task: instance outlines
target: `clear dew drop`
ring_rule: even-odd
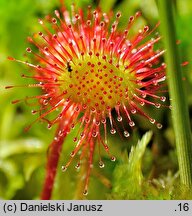
[[[113,127],[110,131],[111,134],[115,134],[116,132],[116,131]]]
[[[118,116],[117,119],[118,122],[121,122],[122,120],[122,116]]]
[[[164,69],[166,68],[166,64],[164,62],[161,64]]]
[[[162,107],[161,106],[161,104],[159,103],[155,103],[155,107],[158,108]]]
[[[106,119],[104,118],[101,120],[102,124],[106,124]]]
[[[141,96],[142,98],[146,98],[147,95],[144,93],[142,93]]]
[[[98,133],[95,131],[92,132],[92,137],[97,137]]]
[[[47,127],[49,129],[51,129],[52,125],[50,124],[48,124]]]
[[[37,112],[36,110],[31,110],[31,112],[34,116]]]
[[[158,82],[157,80],[154,80],[153,83],[154,86],[157,86]]]
[[[97,110],[93,107],[92,106],[91,110],[93,113]]]
[[[132,121],[129,122],[130,127],[134,127],[135,125],[136,124]]]
[[[74,157],[75,153],[73,150],[70,154],[71,157]]]
[[[81,138],[85,136],[85,133],[83,131],[80,135]]]
[[[83,192],[83,195],[86,196],[88,195],[88,190],[85,189]]]
[[[145,102],[141,101],[140,104],[142,106],[146,105],[145,104]]]
[[[61,129],[58,134],[59,136],[63,136],[63,131]]]
[[[98,127],[100,125],[100,121],[96,121],[95,123]]]
[[[129,137],[130,135],[128,131],[124,131],[124,135],[125,137]]]
[[[59,117],[61,119],[63,115],[63,113],[61,113],[58,115],[58,119]]]
[[[134,114],[138,111],[135,109],[131,109],[131,113]]]
[[[153,125],[155,123],[155,119],[151,118],[149,120]]]
[[[80,169],[80,163],[77,163],[75,167],[76,169]]]
[[[68,169],[67,168],[66,166],[62,166],[61,168],[63,173],[64,172]]]
[[[166,97],[165,96],[161,96],[160,99],[163,103],[164,102],[166,101]]]
[[[112,162],[116,161],[116,158],[114,156],[111,156],[111,161],[114,161]]]
[[[87,105],[85,104],[83,104],[83,109],[86,109],[87,107]]]
[[[73,141],[76,142],[77,142],[78,138],[76,137],[74,137]]]
[[[162,129],[162,127],[163,127],[161,123],[157,123],[157,125],[156,125],[158,129]]]
[[[78,112],[80,108],[77,106],[75,109],[76,112]]]
[[[104,168],[105,164],[104,165],[103,161],[99,161],[99,166],[100,168]]]
[[[87,125],[90,121],[90,119],[89,118],[85,118],[85,122]]]
[[[137,52],[137,49],[132,49],[131,53],[134,54]]]
[[[107,152],[109,150],[109,146],[106,144],[105,143],[104,147]]]
[[[57,141],[58,141],[58,137],[54,137],[54,140]]]
[[[29,54],[30,53],[32,52],[31,48],[27,47],[26,50]]]

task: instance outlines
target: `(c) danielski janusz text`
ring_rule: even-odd
[[[72,202],[67,205],[63,203],[49,203],[43,204],[45,203],[35,204],[22,203],[24,202],[20,203],[20,211],[40,212],[44,212],[45,211],[49,212],[50,211],[58,212],[67,211],[103,211],[103,205],[95,204],[76,204],[72,203]]]

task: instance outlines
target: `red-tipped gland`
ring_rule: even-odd
[[[7,59],[13,61],[16,59],[10,56],[8,56]]]
[[[27,47],[29,48],[26,48],[26,51],[29,53],[31,53],[32,49],[31,51],[31,48]]]

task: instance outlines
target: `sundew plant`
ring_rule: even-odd
[[[3,85],[2,98],[0,157],[1,195],[3,199],[190,199],[192,195],[191,191],[192,179],[192,142],[188,101],[190,106],[191,94],[185,95],[186,89],[191,87],[190,58],[190,40],[184,33],[176,30],[184,23],[183,17],[189,16],[188,11],[180,1],[126,1],[37,1],[32,6],[30,1],[20,1],[19,7],[13,0],[8,3],[2,0],[1,14],[5,17],[1,30],[2,36],[2,81]],[[12,14],[18,14],[17,18]]]

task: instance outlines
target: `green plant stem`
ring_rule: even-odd
[[[174,23],[173,12],[173,0],[158,0],[158,5],[160,14],[161,24],[161,28],[163,36],[164,46],[165,44],[166,50],[165,58],[167,65],[167,74],[169,90],[171,100],[172,110],[172,118],[175,135],[177,152],[179,167],[180,176],[181,182],[187,186],[192,186],[192,139],[189,118],[189,114],[183,85],[181,68],[180,63],[176,42],[176,36]]]

